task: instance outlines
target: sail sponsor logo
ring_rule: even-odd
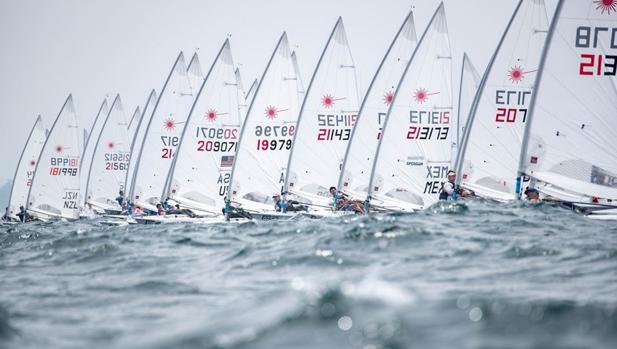
[[[317,114],[318,127],[317,140],[320,141],[348,141],[351,137],[351,131],[356,121],[357,117],[357,113],[350,113],[346,114],[343,113],[339,114]]]
[[[579,76],[615,76],[617,73],[617,56],[615,51],[617,48],[617,27],[599,26],[587,26],[583,25],[576,28],[575,43],[575,47],[584,51],[580,53],[578,72]],[[609,13],[614,10],[616,0],[612,0],[610,4],[602,8],[602,12],[606,11]],[[604,54],[610,49],[613,54]]]
[[[438,162],[432,163],[428,162],[426,166],[426,171],[425,178],[426,180],[423,193],[425,194],[434,195],[439,194],[439,190],[446,179],[447,174],[449,170],[449,163],[443,162]]]
[[[50,160],[50,170],[49,174],[53,176],[77,176],[78,170],[78,163],[79,163],[78,159],[65,157],[66,158],[58,157],[51,157]]]
[[[75,210],[79,209],[78,204],[79,191],[67,190],[65,190],[65,192],[62,198],[63,202],[63,208],[68,209],[75,209]]]
[[[449,133],[449,127],[451,116],[449,111],[419,110],[409,110],[409,123],[411,124],[408,128],[406,135],[406,139],[413,140],[447,140]]]
[[[495,103],[497,106],[495,117],[495,122],[500,123],[525,123],[526,121],[528,111],[527,106],[531,98],[531,91],[518,90],[514,89],[497,89],[495,97]],[[516,75],[520,82],[523,78],[524,74],[531,72],[523,72],[522,68],[516,66],[514,69],[520,69],[521,73],[512,73],[512,69],[509,74],[510,75]],[[516,81],[514,77],[509,78],[514,82]]]
[[[105,171],[124,171],[128,169],[128,165],[130,158],[130,154],[125,152],[118,152],[114,153],[104,153],[105,165]]]
[[[196,152],[235,152],[237,148],[238,127],[233,127],[211,128],[205,127],[196,127]]]
[[[254,133],[256,137],[256,151],[278,151],[289,150],[291,149],[296,128],[295,125],[265,125],[267,126],[255,125]]]
[[[393,102],[394,96],[394,92],[392,91],[388,91],[384,94],[383,99],[384,104],[388,106],[389,105]]]

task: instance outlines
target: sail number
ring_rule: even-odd
[[[604,55],[584,54],[580,54],[581,61],[579,67],[579,75],[586,76],[599,76],[603,75],[608,76],[615,76],[617,72],[617,55]]]
[[[198,127],[196,130],[196,138],[202,138],[213,139],[236,140],[237,138],[238,128],[216,128]]]
[[[75,168],[59,167],[52,166],[50,169],[50,175],[55,176],[76,176],[79,169]]]
[[[413,126],[409,126],[406,138],[408,139],[421,140],[446,140],[448,136],[449,131],[449,127],[431,127]]]
[[[575,46],[578,48],[586,48],[617,49],[617,27],[612,28],[606,27],[599,27],[581,26],[576,29],[576,39]],[[584,53],[580,55],[579,71],[579,75],[584,76],[615,76],[617,73],[617,55],[609,55]],[[599,45],[598,41],[603,37],[610,40],[606,45]]]
[[[175,147],[179,146],[180,138],[176,136],[161,136],[161,139],[163,147],[161,150],[162,151],[161,158],[165,159],[169,159],[173,158]]]
[[[257,139],[257,150],[261,151],[265,151],[272,150],[272,151],[279,150],[290,150],[292,145],[292,139]]]
[[[497,112],[495,121],[497,122],[512,123],[516,122],[517,118],[522,119],[522,123],[526,123],[527,109],[522,108],[516,109],[518,108],[497,108]]]
[[[202,152],[235,152],[236,150],[237,142],[215,141],[209,140],[205,141],[200,139],[197,143],[197,151]]]
[[[293,136],[295,132],[295,125],[289,126],[255,126],[255,136],[260,137],[264,136],[267,137],[282,137]]]

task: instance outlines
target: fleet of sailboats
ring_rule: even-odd
[[[617,219],[617,95],[617,1],[561,0],[550,18],[543,0],[519,0],[483,75],[478,73],[466,52],[462,57],[457,93],[458,101],[454,101],[453,60],[443,2],[435,11],[421,37],[417,38],[413,12],[408,12],[363,94],[342,18],[337,20],[306,88],[303,84],[296,55],[285,32],[281,35],[262,74],[245,89],[238,66],[233,61],[230,40],[226,39],[205,75],[196,52],[187,66],[180,52],[159,94],[152,89],[145,103],[127,118],[119,94],[110,105],[105,97],[90,128],[81,127],[70,94],[49,131],[45,129],[40,115],[32,127],[16,168],[5,220],[20,220],[20,205],[40,219],[77,219],[82,215],[130,217],[143,211],[154,213],[149,222],[182,221],[220,222],[238,210],[245,212],[244,218],[277,218],[304,215],[323,217],[338,215],[336,203],[340,198],[361,202],[364,212],[422,210],[437,203],[449,175],[458,173],[456,185],[480,197],[505,203],[520,199],[532,189],[547,199],[578,210],[596,219]],[[301,212],[287,212],[281,200],[302,206]],[[175,204],[174,219],[155,215]]]

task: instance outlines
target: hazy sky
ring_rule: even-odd
[[[0,117],[3,122],[0,128],[0,147],[3,151],[0,169],[0,183],[11,178],[28,133],[38,113],[42,115],[45,125],[50,127],[67,95],[72,92],[81,125],[89,129],[103,98],[120,92],[128,118],[136,105],[143,105],[151,88],[160,90],[178,52],[183,50],[188,60],[196,49],[205,72],[225,38],[230,33],[234,61],[239,65],[245,84],[260,76],[280,34],[287,30],[291,44],[295,44],[303,80],[307,85],[326,40],[338,16],[342,15],[359,75],[362,92],[366,89],[386,50],[409,9],[413,8],[419,37],[440,1],[436,0],[243,0],[0,0]],[[444,0],[453,54],[453,86],[457,88],[462,54],[466,50],[479,71],[483,71],[518,0]],[[550,19],[557,0],[546,0]]]

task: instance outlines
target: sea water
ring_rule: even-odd
[[[440,204],[424,212],[407,214],[389,213],[320,220],[262,221],[239,224],[200,225],[196,224],[105,226],[98,220],[25,224],[0,228],[0,348],[476,348],[617,348],[617,223],[592,220],[554,205],[497,204],[479,201],[456,206]]]

